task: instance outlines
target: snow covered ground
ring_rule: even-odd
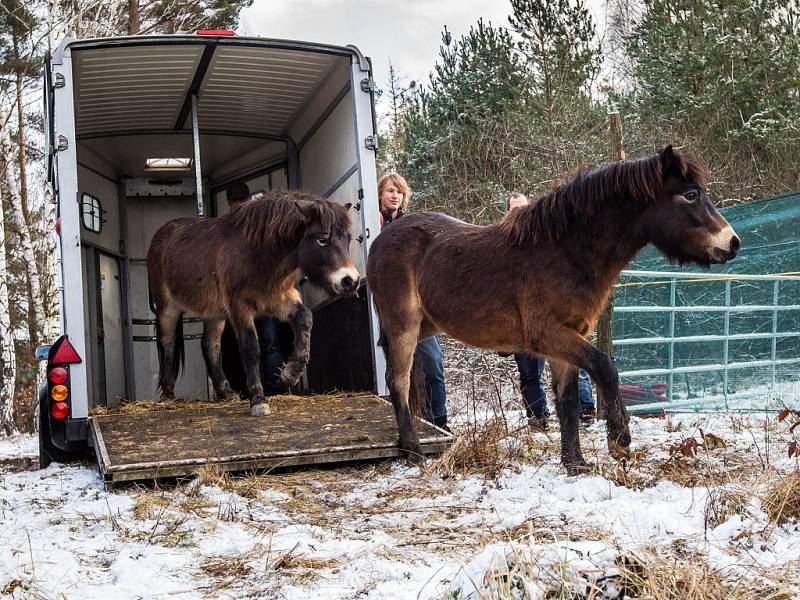
[[[485,598],[518,597],[613,598],[642,592],[646,578],[655,587],[657,571],[664,577],[705,580],[707,598],[738,592],[740,597],[793,598],[800,594],[800,524],[791,520],[779,526],[768,518],[762,499],[772,485],[797,469],[797,458],[788,458],[789,428],[771,415],[677,415],[668,420],[631,419],[635,453],[630,461],[620,464],[608,457],[601,423],[581,433],[585,456],[596,465],[595,474],[569,478],[558,463],[558,433],[504,435],[490,444],[468,442],[476,433],[462,429],[464,454],[426,463],[421,469],[396,461],[233,479],[210,471],[181,485],[136,487],[107,492],[92,465],[52,465],[43,471],[18,471],[19,457],[36,456],[36,441],[28,436],[0,440],[0,593],[16,598],[342,598]],[[701,443],[693,455],[689,437]]]

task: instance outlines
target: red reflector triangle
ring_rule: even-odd
[[[59,346],[50,362],[56,364],[63,364],[80,363],[82,360],[66,337]]]

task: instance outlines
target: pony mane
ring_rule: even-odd
[[[323,230],[329,234],[342,235],[349,229],[349,218],[345,207],[333,201],[309,193],[281,190],[283,191],[264,191],[254,194],[252,199],[228,214],[234,223],[253,246],[293,246],[299,243],[302,231],[312,223],[319,222]]]
[[[659,153],[642,159],[619,161],[591,170],[585,170],[535,200],[528,206],[515,209],[502,219],[499,226],[509,240],[516,244],[546,242],[554,242],[566,234],[571,224],[575,222],[588,223],[596,214],[599,206],[612,202],[626,202],[643,203],[655,199],[662,190],[664,177],[662,158]],[[673,167],[682,177],[696,181],[702,185],[706,184],[707,178],[703,167],[695,160],[675,154]]]

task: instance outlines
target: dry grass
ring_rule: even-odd
[[[526,427],[511,431],[504,419],[494,418],[483,423],[459,429],[450,447],[437,459],[428,465],[426,475],[447,478],[477,475],[490,479],[496,479],[504,469],[513,468],[520,464],[540,464],[550,457],[559,457],[559,447],[558,434],[533,434]]]
[[[795,522],[800,521],[800,472],[796,471],[788,475],[779,477],[767,490],[761,498],[764,509],[771,521],[779,525],[790,521]]]
[[[712,529],[727,521],[730,517],[744,512],[754,493],[752,488],[739,484],[731,484],[710,489],[704,509],[704,530]]]
[[[162,492],[145,490],[139,493],[135,496],[136,500],[132,510],[132,515],[135,520],[142,520],[155,519],[167,509],[174,501],[172,497]]]
[[[731,598],[748,599],[764,598],[762,589],[755,589],[754,583],[741,580],[732,582],[707,564],[702,555],[690,553],[685,556],[675,556],[670,553],[651,548],[621,557],[618,562],[620,576],[617,585],[626,597],[653,600],[727,600]],[[775,600],[781,596],[771,596]]]
[[[252,567],[248,564],[253,558],[250,552],[246,554],[208,556],[200,565],[200,571],[208,576],[218,580],[226,581],[228,585],[238,578],[246,576],[252,571]]]

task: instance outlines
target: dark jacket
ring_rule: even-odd
[[[391,209],[380,210],[381,218],[381,227],[389,224],[394,220],[401,218],[404,214],[402,210],[398,210],[396,217],[392,217],[392,213]]]

